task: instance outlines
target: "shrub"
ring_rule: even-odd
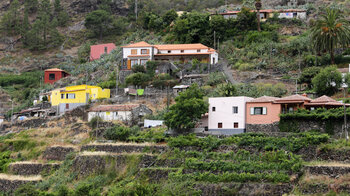
[[[130,74],[132,75],[127,76],[125,80],[126,84],[128,84],[129,86],[129,84],[137,86],[142,87],[144,88],[148,83],[151,79],[150,76],[144,73],[137,72],[139,73]]]
[[[97,116],[93,118],[88,122],[90,123],[88,123],[90,127],[94,129],[97,128],[99,122],[103,122],[103,119],[100,117]]]
[[[223,73],[219,72],[213,72],[215,73],[210,73],[208,79],[206,83],[211,86],[215,86],[222,83],[226,81],[226,77]]]
[[[138,72],[142,73],[146,73],[146,71],[145,66],[141,65],[135,65],[132,67],[132,71],[135,73],[140,73]]]
[[[128,138],[131,134],[130,128],[122,126],[115,126],[117,127],[113,127],[106,130],[104,134],[104,137],[109,140],[127,141]]]

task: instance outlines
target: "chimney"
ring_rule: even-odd
[[[303,94],[302,95],[302,96],[307,97],[309,96],[305,93]]]

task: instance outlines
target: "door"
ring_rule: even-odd
[[[131,60],[128,60],[127,65],[127,69],[130,70],[131,70]]]

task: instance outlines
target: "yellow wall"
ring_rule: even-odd
[[[53,90],[51,93],[51,102],[52,106],[56,106],[62,103],[87,103],[88,99],[95,100],[95,99],[110,98],[110,90],[108,89],[103,89],[97,86],[79,85],[78,86],[74,86],[66,87],[65,89],[61,89]],[[75,94],[75,98],[73,99],[66,99],[66,94]],[[64,99],[61,99],[61,94],[64,94]],[[87,95],[88,93],[88,97],[87,99]]]

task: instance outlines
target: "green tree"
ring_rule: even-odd
[[[348,20],[344,18],[344,16],[340,10],[332,8],[328,8],[325,13],[320,15],[320,19],[317,20],[315,24],[311,29],[311,36],[313,41],[314,47],[318,52],[328,51],[331,57],[331,63],[334,64],[335,62],[334,50],[340,46],[344,47],[344,48],[350,44],[350,28]]]
[[[87,14],[87,15],[85,19],[85,24],[86,28],[92,31],[95,35],[99,36],[100,40],[102,40],[102,37],[104,33],[108,32],[109,28],[113,21],[111,15],[107,11],[103,10],[97,10]]]
[[[162,16],[162,20],[165,26],[166,27],[170,25],[171,23],[177,19],[178,15],[174,9],[172,9],[168,11]]]
[[[330,96],[335,94],[341,86],[342,82],[342,76],[335,66],[330,66],[321,70],[320,73],[315,76],[312,80],[312,82],[314,89],[318,95],[328,95]]]
[[[39,5],[39,4],[38,0],[26,0],[24,1],[25,11],[28,11],[28,13],[36,13],[38,9]]]
[[[237,22],[236,29],[238,29],[241,31],[257,30],[257,20],[256,13],[254,12],[250,12],[252,11],[248,8],[243,7],[241,11],[237,15]]]
[[[125,80],[126,84],[136,85],[134,86],[139,87],[140,87],[144,88],[148,83],[151,79],[148,74],[143,73],[139,72],[137,73],[132,74],[128,76],[127,76]]]
[[[298,80],[299,83],[304,84],[304,83],[307,84],[309,89],[313,88],[312,87],[312,80],[316,75],[320,73],[321,69],[320,67],[309,67],[305,69],[304,69],[301,74]]]
[[[18,1],[19,0],[14,0],[11,4],[8,11],[4,14],[1,21],[1,25],[4,31],[11,35],[15,35],[20,33],[20,25],[21,27],[20,20],[20,5]]]
[[[54,16],[57,18],[58,26],[66,26],[66,25],[69,20],[69,16],[67,12],[65,10],[61,5],[61,1],[59,0],[55,0],[54,5]]]
[[[170,107],[169,112],[165,116],[165,124],[169,127],[174,129],[178,131],[182,131],[190,129],[195,127],[197,121],[201,118],[202,114],[206,113],[208,110],[208,104],[203,101],[203,97],[204,95],[200,88],[199,88],[197,84],[194,84],[187,90],[181,93],[175,99],[176,103]]]
[[[157,88],[162,89],[165,87],[170,87],[170,88],[175,86],[178,82],[178,81],[174,79],[168,74],[160,74],[156,76],[155,76],[152,82],[152,85]]]

